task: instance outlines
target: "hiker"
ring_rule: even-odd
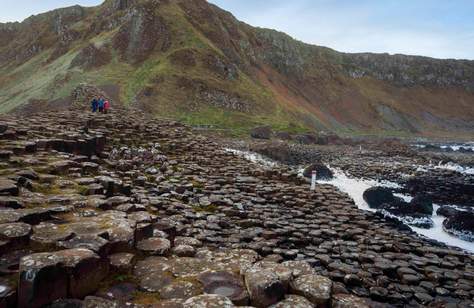
[[[109,100],[105,100],[104,105],[104,113],[105,113],[107,114],[110,107],[110,103]]]
[[[104,99],[105,98],[101,97],[98,102],[99,113],[100,112],[101,114],[104,110]]]
[[[91,108],[93,113],[95,113],[97,111],[98,105],[98,101],[96,97],[93,97],[92,101],[91,102]]]

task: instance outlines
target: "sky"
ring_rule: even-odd
[[[387,52],[393,54],[398,53],[429,56],[439,58],[474,59],[474,0],[209,0],[213,3],[231,12],[239,19],[251,25],[279,30],[307,43],[330,47],[342,52]],[[30,15],[56,8],[77,4],[88,6],[99,4],[102,0],[1,0],[0,22],[22,20]]]

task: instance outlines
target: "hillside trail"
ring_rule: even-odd
[[[331,185],[318,185],[314,192],[284,165],[270,168],[252,163],[223,149],[214,140],[198,135],[189,127],[173,121],[156,120],[140,111],[116,106],[107,114],[93,114],[84,107],[75,105],[68,110],[57,112],[48,111],[27,116],[0,115],[0,307],[40,307],[58,300],[52,307],[121,307],[127,302],[139,307],[227,307],[251,305],[257,307],[353,307],[418,306],[453,303],[461,307],[471,307],[474,294],[474,256],[457,249],[446,247],[397,228],[384,218],[358,209],[350,198]]]

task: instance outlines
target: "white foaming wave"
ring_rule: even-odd
[[[245,159],[249,161],[260,165],[264,167],[269,167],[271,168],[279,166],[277,165],[279,164],[257,153],[246,151],[244,151],[228,148],[223,149],[227,152],[232,153]]]

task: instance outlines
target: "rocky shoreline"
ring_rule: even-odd
[[[418,150],[410,144],[405,144],[395,140],[385,140],[381,141],[340,139],[334,137],[332,141],[321,143],[317,137],[313,137],[313,142],[300,143],[298,138],[292,137],[293,141],[272,140],[228,141],[229,145],[257,153],[267,158],[296,169],[305,170],[302,175],[309,177],[309,166],[316,166],[318,179],[327,179],[327,173],[343,173],[343,178],[349,177],[355,186],[363,182],[375,182],[372,186],[389,185],[381,188],[386,190],[392,195],[392,199],[384,204],[371,205],[366,199],[361,206],[376,210],[388,218],[394,218],[403,224],[428,229],[434,226],[433,218],[437,215],[445,218],[441,230],[463,240],[474,242],[474,227],[470,218],[474,210],[474,170],[470,167],[474,162],[474,155],[470,152],[442,151],[429,151],[425,148]],[[420,210],[419,203],[424,203],[428,209]],[[418,204],[413,205],[413,198]],[[339,178],[336,182],[344,181]],[[351,185],[346,182],[343,186]]]
[[[93,115],[76,108],[58,113],[42,113],[24,117],[0,116],[0,307],[212,307],[254,306],[259,307],[390,307],[448,306],[471,307],[474,294],[474,255],[419,237],[392,220],[374,213],[359,210],[350,197],[331,185],[319,185],[314,193],[293,168],[282,165],[270,167],[252,163],[237,154],[226,151],[222,143],[196,134],[190,128],[174,122],[153,120],[138,111],[118,109],[107,115]],[[334,156],[334,151],[318,152],[323,161]],[[348,172],[372,174],[349,164]],[[369,152],[374,161],[383,159],[375,153]],[[427,159],[414,156],[408,160],[423,161]],[[397,175],[387,172],[383,177],[392,178]],[[306,155],[317,155],[309,149]],[[373,176],[381,174],[372,169]]]

